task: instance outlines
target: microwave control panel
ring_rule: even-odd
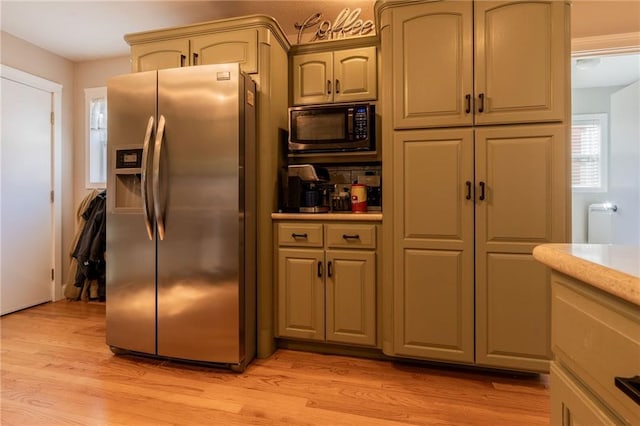
[[[368,137],[367,131],[368,125],[368,119],[367,108],[363,106],[355,107],[354,118],[354,128],[355,139],[358,140],[367,139]]]

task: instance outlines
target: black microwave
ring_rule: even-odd
[[[290,153],[338,152],[361,151],[375,151],[375,106],[368,103],[360,103],[356,104],[349,104],[293,107],[289,108],[289,133],[288,148]]]

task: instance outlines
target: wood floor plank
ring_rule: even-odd
[[[55,302],[0,317],[0,424],[5,425],[270,425],[540,425],[549,423],[549,384],[547,375],[519,375],[399,361],[395,362],[328,355],[280,349],[269,358],[256,360],[241,374],[204,366],[136,356],[115,356],[105,344],[105,305],[81,302]]]

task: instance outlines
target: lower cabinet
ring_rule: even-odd
[[[400,131],[393,133],[393,256],[385,255],[385,264],[393,273],[394,348],[390,355],[474,364],[482,366],[528,371],[548,372],[550,356],[550,324],[549,275],[545,267],[534,260],[531,252],[537,244],[563,241],[565,237],[566,187],[564,126],[559,124]]]
[[[277,333],[280,337],[372,346],[376,345],[376,224],[353,224],[291,223],[277,224],[278,242],[278,269],[277,273],[278,309]]]
[[[637,305],[595,288],[588,284],[553,270],[552,275],[552,346],[554,359],[551,363],[551,424],[564,426],[577,425],[640,425],[640,402],[635,383],[640,372],[640,310]]]

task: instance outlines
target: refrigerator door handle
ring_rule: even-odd
[[[147,179],[147,174],[149,154],[149,144],[153,131],[154,117],[150,115],[145,135],[143,146],[142,160],[141,177],[141,195],[146,229],[150,240],[153,240],[153,236],[152,213],[148,202]]]
[[[164,136],[165,122],[165,117],[160,114],[157,133],[155,141],[153,159],[153,176],[152,185],[154,206],[154,210],[158,233],[159,240],[164,240],[165,231],[164,220],[164,214],[161,208],[160,183],[160,162]]]

